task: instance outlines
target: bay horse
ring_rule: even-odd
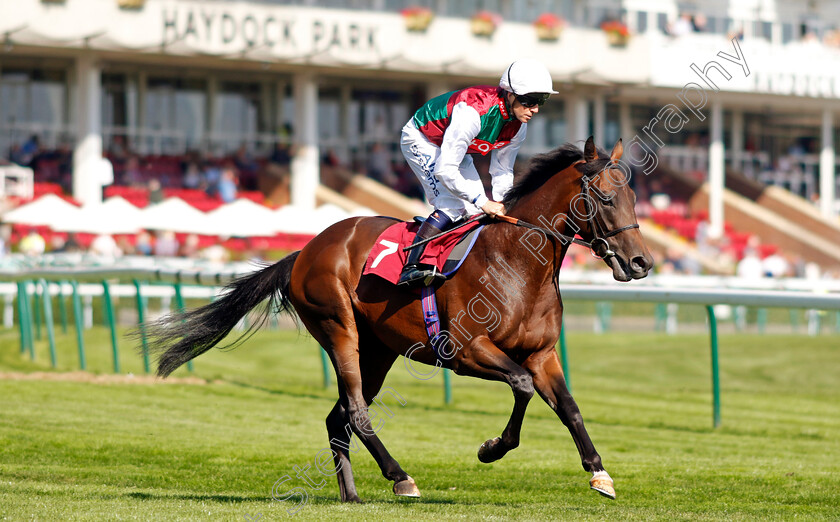
[[[563,306],[556,277],[570,242],[584,243],[603,258],[618,282],[645,277],[654,264],[636,223],[635,197],[618,162],[624,150],[620,139],[609,155],[597,150],[590,136],[582,151],[570,143],[534,158],[504,198],[508,222],[492,222],[483,228],[462,267],[436,290],[442,331],[448,334],[446,350],[430,342],[423,322],[419,296],[373,275],[362,275],[366,259],[379,235],[395,221],[387,217],[350,218],[330,226],[300,250],[267,267],[231,282],[222,298],[200,308],[173,314],[146,326],[150,352],[160,353],[157,374],[165,377],[181,365],[212,348],[227,336],[244,315],[268,298],[269,304],[261,314],[263,323],[271,312],[296,312],[301,322],[329,355],[337,376],[339,398],[325,420],[342,502],[359,502],[348,452],[352,433],[359,437],[399,496],[420,496],[418,486],[390,454],[372,429],[368,407],[377,395],[389,370],[400,355],[428,365],[444,366],[459,374],[508,383],[514,394],[513,412],[500,437],[489,439],[480,446],[477,456],[482,463],[494,462],[519,445],[520,431],[526,408],[535,391],[553,409],[572,435],[585,471],[592,473],[590,488],[615,499],[614,486],[586,430],[579,409],[568,390],[555,347],[560,334]]]

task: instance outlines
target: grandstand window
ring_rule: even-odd
[[[23,67],[4,66],[0,72],[0,154],[5,155],[12,145],[21,143],[33,135],[37,135],[44,146],[53,147],[72,138],[67,132],[68,110],[67,99],[68,95],[66,70],[57,69],[39,69]]]
[[[604,146],[609,148],[618,141],[618,139],[623,137],[620,135],[619,106],[617,103],[607,103],[605,109],[605,122],[604,135],[602,139]],[[629,142],[631,137],[624,137],[624,142]]]
[[[5,124],[11,121],[50,124],[59,124],[65,121],[67,88],[65,72],[61,70],[23,69],[4,68],[0,77],[0,94],[2,102],[3,112],[2,117]]]
[[[262,108],[259,83],[253,82],[222,81],[215,100],[213,128],[213,140],[215,145],[221,147],[224,152],[232,152],[239,148],[243,143],[256,143],[257,134],[267,130],[260,127],[260,115]]]
[[[768,40],[772,40],[772,22],[754,21],[753,28],[753,35],[757,37],[764,38]]]
[[[567,20],[573,20],[572,11],[571,0],[502,0],[503,11],[501,12],[506,19],[529,23],[534,21],[540,14],[548,12],[556,14],[563,17]]]
[[[126,89],[126,74],[102,73],[102,124],[105,126],[125,126],[129,125],[128,103]]]
[[[145,127],[159,132],[164,143],[162,152],[179,153],[188,148],[198,147],[201,143],[206,129],[206,82],[199,79],[149,77],[147,86],[145,100]]]
[[[657,13],[657,27],[662,33],[667,33],[668,25],[668,18],[667,13]]]
[[[794,28],[793,24],[789,23],[782,23],[782,43],[787,43],[794,40]]]
[[[648,28],[648,13],[644,11],[637,12],[637,33],[645,33]]]

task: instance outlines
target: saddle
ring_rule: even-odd
[[[402,249],[411,244],[424,218],[416,217],[413,222],[399,222],[387,228],[376,240],[366,260],[363,275],[373,274],[396,285],[406,259],[406,253]],[[438,270],[447,278],[458,270],[474,245],[479,233],[484,226],[476,222],[431,241],[426,247],[420,263],[437,266]]]

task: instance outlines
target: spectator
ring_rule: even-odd
[[[209,197],[214,197],[218,194],[220,181],[222,176],[222,171],[218,166],[211,164],[206,165],[203,175],[206,185],[205,190]]]
[[[180,246],[174,232],[170,231],[165,231],[160,233],[155,243],[153,251],[155,256],[168,256],[172,257],[177,255]]]
[[[281,166],[289,166],[291,162],[291,158],[292,154],[289,146],[285,143],[281,142],[277,142],[270,158],[271,162]]]
[[[386,149],[382,144],[377,142],[373,144],[368,160],[367,169],[367,175],[372,179],[391,186],[395,184],[391,170],[390,159]]]
[[[690,14],[684,13],[679,16],[679,18],[668,26],[668,32],[669,36],[680,37],[688,34],[694,31]]]
[[[214,245],[211,245],[200,252],[200,257],[213,264],[222,264],[228,262],[230,258],[228,251],[222,246],[218,244]]]
[[[152,255],[153,251],[152,238],[150,234],[145,231],[141,231],[137,236],[135,244],[135,253],[138,255]]]
[[[754,279],[761,278],[764,274],[761,259],[758,257],[756,249],[749,245],[744,252],[744,257],[738,263],[736,269],[736,276],[745,279]]]
[[[143,176],[139,161],[136,156],[130,156],[125,163],[125,168],[122,177],[122,185],[137,187],[142,186],[143,182]]]
[[[179,251],[178,255],[182,257],[191,258],[199,258],[199,239],[198,235],[194,234],[189,234],[185,239],[185,240]]]
[[[39,136],[33,134],[21,147],[22,162],[21,165],[30,165],[33,161],[40,150]]]
[[[708,20],[706,16],[702,13],[698,13],[693,16],[691,20],[693,27],[694,32],[706,32],[708,28]]]
[[[164,199],[164,194],[161,185],[160,181],[154,178],[149,181],[148,185],[149,193],[149,204],[156,204],[162,202]]]
[[[201,170],[196,162],[192,161],[187,164],[183,178],[182,183],[183,188],[188,189],[197,189],[201,186],[202,182]]]
[[[112,236],[108,234],[100,234],[92,241],[90,248],[90,253],[96,255],[104,257],[113,258],[121,257],[123,253]]]
[[[45,252],[46,246],[44,238],[35,230],[31,230],[20,242],[19,247],[21,252],[28,256],[40,256]]]
[[[128,237],[123,235],[117,237],[116,241],[118,249],[122,252],[122,255],[136,255],[136,248],[131,243]]]
[[[127,156],[129,151],[125,144],[125,137],[121,135],[115,135],[112,139],[108,153],[115,161],[121,162],[125,160]]]
[[[322,158],[322,164],[329,167],[340,167],[342,162],[333,148],[327,149],[327,150]]]
[[[233,202],[237,196],[237,183],[236,174],[233,168],[227,167],[222,170],[222,176],[218,186],[218,193],[223,202],[228,203]]]
[[[11,235],[11,227],[8,225],[0,225],[0,259],[6,256],[9,252],[9,239]]]
[[[768,277],[784,277],[790,274],[790,266],[787,260],[782,255],[776,252],[765,258],[762,262],[762,267],[764,275]]]
[[[61,246],[53,250],[53,252],[62,253],[72,253],[85,251],[81,245],[78,240],[77,234],[71,231],[68,235],[67,240],[63,242]]]

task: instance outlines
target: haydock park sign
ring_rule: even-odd
[[[387,41],[388,24],[381,24],[375,15],[368,13],[355,19],[346,12],[340,14],[322,10],[286,9],[247,5],[243,8],[236,5],[221,6],[210,4],[180,2],[161,4],[160,17],[163,47],[180,42],[194,48],[212,52],[217,51],[237,52],[259,49],[278,55],[298,56],[325,52],[340,53],[345,52],[364,55],[379,55],[382,41]]]

